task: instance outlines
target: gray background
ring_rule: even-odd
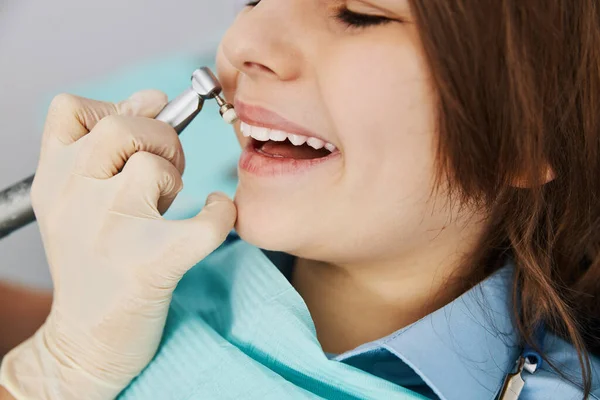
[[[60,93],[62,88],[83,84],[108,75],[126,66],[153,60],[172,53],[185,51],[201,53],[214,48],[233,19],[242,0],[46,0],[0,0],[0,190],[34,173],[37,165],[41,135],[39,105],[51,93]],[[52,287],[37,224],[32,224],[0,241],[0,278],[41,288]]]

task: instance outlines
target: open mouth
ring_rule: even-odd
[[[253,147],[257,153],[267,157],[278,158],[283,158],[299,160],[313,160],[327,157],[340,151],[334,145],[317,138],[304,136],[267,128],[254,126],[242,122],[240,128],[244,136],[251,138]]]

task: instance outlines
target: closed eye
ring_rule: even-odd
[[[336,12],[335,18],[349,27],[363,28],[373,26],[383,25],[394,21],[394,20],[380,15],[364,14],[358,13],[350,10],[346,7],[342,7]],[[260,2],[260,0],[256,1],[251,1],[246,3],[246,6],[252,7],[257,6]]]
[[[336,17],[337,19],[350,27],[354,27],[361,28],[382,25],[395,21],[391,19],[383,16],[367,14],[363,14],[352,11],[345,7],[344,7],[337,11]]]

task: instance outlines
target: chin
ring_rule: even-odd
[[[245,193],[242,189],[237,191],[234,202],[237,208],[238,217],[235,225],[235,229],[241,239],[250,244],[265,250],[287,252],[296,252],[299,242],[299,232],[307,226],[301,222],[303,218],[297,213],[291,212],[290,208],[285,206],[285,201],[271,201],[262,196],[258,198]]]
[[[238,211],[238,218],[236,222],[235,229],[240,238],[250,244],[264,250],[286,253],[296,257],[327,262],[345,259],[332,256],[341,249],[331,249],[332,241],[327,239],[332,234],[326,228],[334,222],[323,220],[315,210],[309,207],[300,210],[279,197],[270,199],[264,194],[255,197],[238,190],[234,201]]]

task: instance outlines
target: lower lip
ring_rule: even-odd
[[[297,159],[269,156],[259,152],[254,146],[254,140],[249,140],[243,151],[239,161],[239,168],[242,170],[258,176],[266,177],[270,177],[301,174],[340,158],[341,154],[338,150],[325,157],[314,159]]]

